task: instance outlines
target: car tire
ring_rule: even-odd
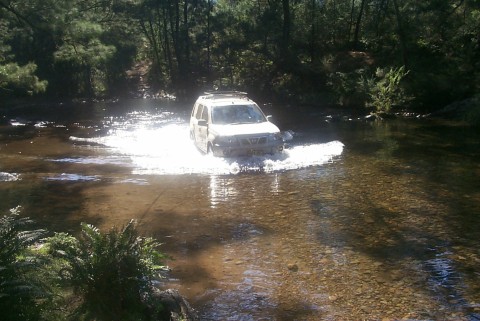
[[[211,143],[208,143],[207,146],[207,155],[215,156],[214,155],[214,151],[213,147]]]

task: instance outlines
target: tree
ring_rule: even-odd
[[[38,77],[48,81],[47,93],[55,95],[61,93],[71,96],[91,96],[104,94],[110,90],[109,85],[123,77],[137,53],[138,35],[129,17],[125,15],[129,1],[123,0],[116,1],[80,0],[32,0],[27,2],[19,0],[4,1],[0,0],[0,17],[2,18],[3,44],[10,49],[9,62],[22,66],[28,65],[30,72],[36,64]],[[40,89],[46,88],[46,82],[42,82]],[[121,72],[117,71],[119,65],[124,68]]]
[[[15,56],[8,43],[12,36],[8,31],[8,22],[3,20],[0,23],[0,95],[6,95],[10,93],[21,92],[30,94],[30,95],[43,92],[45,91],[48,82],[45,80],[40,80],[36,74],[37,66],[34,62],[29,62],[22,66],[15,62]]]
[[[48,82],[44,80],[40,80],[35,74],[37,67],[35,63],[29,63],[23,67],[15,63],[8,63],[6,64],[0,64],[0,90],[6,93],[19,91],[27,93],[31,95],[43,92],[46,90],[47,84]]]
[[[33,94],[41,92],[48,83],[47,94],[63,93],[69,96],[111,95],[126,78],[126,72],[136,60],[151,62],[149,81],[160,88],[184,97],[215,85],[252,91],[253,95],[264,94],[320,101],[321,96],[332,96],[326,83],[337,75],[358,74],[361,69],[371,73],[378,67],[386,68],[404,65],[410,70],[407,85],[415,87],[417,107],[427,108],[474,95],[479,89],[480,40],[478,36],[480,4],[479,0],[435,0],[429,1],[399,0],[326,0],[322,1],[260,0],[256,1],[200,0],[29,0],[0,0],[0,52],[3,56],[0,62],[0,90],[4,95],[18,93],[20,89]],[[355,53],[370,59],[342,59]]]
[[[68,68],[75,71],[79,76],[80,92],[85,94],[89,97],[93,97],[105,90],[102,86],[95,82],[96,76],[104,70],[102,70],[115,53],[116,49],[114,46],[104,44],[100,38],[104,31],[100,24],[87,21],[77,20],[69,24],[62,38],[62,43],[54,54],[56,61],[68,65]]]

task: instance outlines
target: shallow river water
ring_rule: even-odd
[[[283,155],[242,159],[223,159],[201,154],[189,140],[188,129],[189,106],[157,101],[138,100],[126,102],[52,106],[38,106],[34,109],[17,109],[14,114],[4,115],[0,129],[0,210],[4,213],[20,204],[23,213],[51,231],[78,233],[81,221],[94,224],[102,229],[123,225],[135,218],[142,233],[156,238],[163,243],[161,250],[173,257],[167,263],[171,269],[169,277],[161,282],[161,287],[178,289],[198,312],[201,320],[480,320],[480,134],[477,130],[454,124],[422,119],[394,120],[379,122],[330,118],[322,113],[294,108],[265,107],[276,123],[293,137]]]

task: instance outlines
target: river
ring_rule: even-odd
[[[264,107],[278,125],[292,136],[284,153],[276,156],[241,159],[223,159],[201,154],[193,145],[188,136],[189,106],[162,101],[132,100],[113,103],[47,105],[18,109],[3,117],[0,129],[0,210],[4,213],[20,205],[23,213],[51,231],[78,233],[81,222],[91,223],[102,229],[123,225],[135,218],[141,232],[162,242],[161,250],[173,258],[167,262],[172,272],[159,284],[164,288],[174,288],[187,298],[203,320],[257,321],[266,320],[480,320],[480,132],[458,124],[418,118],[376,121],[330,117],[318,111],[292,107],[279,109],[270,105]]]

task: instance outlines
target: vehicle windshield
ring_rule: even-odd
[[[217,106],[213,107],[212,114],[212,123],[224,125],[229,124],[258,123],[267,121],[264,115],[261,111],[258,106],[251,104],[253,105],[237,105]]]

